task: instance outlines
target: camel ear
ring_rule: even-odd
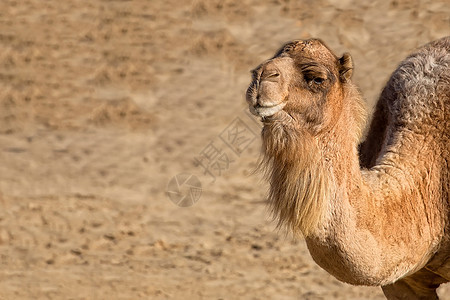
[[[339,71],[340,77],[343,82],[346,82],[350,80],[352,76],[353,70],[353,61],[351,55],[348,53],[344,53],[342,57],[339,60]]]

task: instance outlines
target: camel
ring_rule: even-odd
[[[438,299],[436,291],[440,284],[450,281],[450,205],[449,201],[450,123],[450,37],[446,37],[419,48],[402,62],[389,79],[378,100],[366,140],[360,145],[367,118],[366,108],[358,89],[352,82],[353,64],[350,54],[346,53],[338,58],[320,39],[298,40],[287,43],[270,59],[264,62],[252,71],[252,80],[246,96],[250,111],[262,119],[262,165],[270,185],[268,199],[269,205],[279,226],[285,227],[304,237],[310,253],[316,263],[339,280],[354,285],[380,286],[388,299]]]

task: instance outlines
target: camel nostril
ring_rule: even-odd
[[[278,81],[281,73],[272,71],[273,72],[267,72],[263,73],[262,77],[261,78],[262,81]]]

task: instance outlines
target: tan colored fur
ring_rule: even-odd
[[[273,213],[278,215],[278,226],[286,224],[296,233],[310,234],[323,219],[326,208],[325,200],[329,198],[328,194],[330,182],[321,159],[317,142],[309,133],[297,128],[292,123],[292,128],[276,120],[266,124],[262,132],[263,146],[265,156],[262,162],[267,177],[271,183],[269,198]],[[296,143],[300,138],[303,143]]]
[[[449,194],[450,76],[450,38],[444,38],[420,48],[403,62],[392,76],[380,98],[367,139],[358,151],[358,142],[365,124],[365,110],[357,89],[351,82],[353,67],[350,55],[345,54],[339,59],[319,40],[295,41],[287,44],[271,59],[263,63],[253,71],[253,80],[247,92],[247,99],[252,113],[261,116],[264,126],[262,133],[264,158],[263,162],[270,184],[269,202],[280,225],[286,225],[305,236],[311,254],[317,263],[340,280],[353,284],[382,285],[386,296],[393,299],[436,297],[435,289],[439,284],[450,280]],[[424,282],[421,274],[432,274],[433,279]]]

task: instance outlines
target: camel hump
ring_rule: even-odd
[[[388,137],[388,131],[392,134],[406,128],[422,135],[429,135],[431,130],[438,130],[435,135],[444,136],[449,136],[450,104],[450,37],[445,37],[426,44],[415,51],[404,60],[394,72],[383,90],[376,107],[366,140],[360,145],[360,162],[363,167],[370,168],[374,166],[383,146],[393,137]],[[390,131],[387,127],[393,127]]]
[[[436,49],[443,48],[441,49],[446,49],[447,52],[450,52],[450,36],[447,36],[442,38],[428,43],[423,46],[422,48],[427,49],[427,48]]]
[[[445,37],[427,44],[419,48],[402,62],[393,74],[381,95],[381,101],[386,101],[386,105],[397,125],[415,125],[414,127],[421,125],[437,125],[437,129],[443,126],[450,116],[449,108],[450,102],[450,37]]]

